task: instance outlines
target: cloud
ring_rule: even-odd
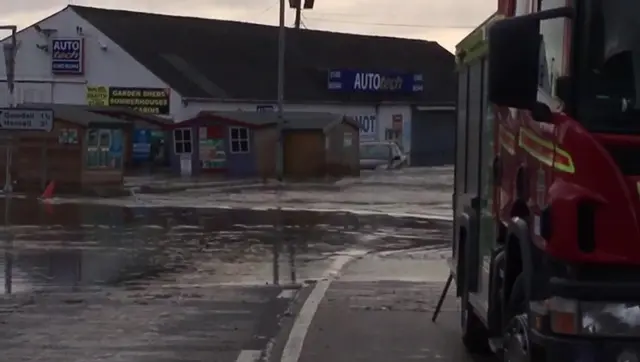
[[[304,22],[307,28],[366,34],[408,37],[437,41],[450,51],[460,39],[489,16],[496,8],[497,0],[477,0],[455,1],[423,0],[316,0],[314,9],[304,11]],[[253,22],[275,25],[278,21],[278,10],[279,0],[183,0],[179,2],[164,0],[85,0],[73,2],[74,4],[171,14]],[[23,28],[55,12],[68,4],[67,0],[23,0],[3,5],[3,12],[0,16],[0,24],[14,24]],[[287,25],[293,22],[293,12],[287,9]],[[288,7],[288,0],[284,3]]]

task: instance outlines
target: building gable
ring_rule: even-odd
[[[111,86],[166,89],[168,86],[106,35],[77,14],[70,6],[18,32],[17,37],[19,45],[16,58],[14,103],[45,103],[88,104],[88,87],[107,87]],[[8,88],[0,85],[0,106],[7,106],[10,102]],[[6,84],[6,72],[4,60],[0,64],[0,80]],[[79,45],[79,60],[75,63],[72,47]],[[58,51],[69,60],[54,60]],[[64,73],[57,70],[68,66],[70,70]],[[179,101],[180,96],[170,91],[173,97]],[[11,40],[7,38],[2,42]]]

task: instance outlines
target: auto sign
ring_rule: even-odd
[[[57,38],[52,40],[51,47],[51,55],[52,57],[51,62],[52,73],[57,74],[71,74],[82,75],[84,72],[84,43],[82,38]]]

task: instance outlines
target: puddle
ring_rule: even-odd
[[[137,208],[92,204],[42,204],[35,200],[12,199],[8,206],[2,198],[0,206],[0,254],[2,293],[7,294],[56,289],[71,290],[108,285],[119,285],[152,280],[168,273],[203,270],[217,277],[216,281],[232,283],[259,282],[270,283],[295,282],[313,274],[310,266],[355,245],[372,249],[391,250],[447,243],[449,222],[383,215],[358,215],[340,212],[294,211],[235,209],[212,209],[181,207]]]

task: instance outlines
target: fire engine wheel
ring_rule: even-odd
[[[527,317],[525,313],[517,316],[513,317],[505,329],[503,340],[504,342],[504,349],[503,354],[504,358],[504,362],[531,362],[531,347],[529,341]]]

